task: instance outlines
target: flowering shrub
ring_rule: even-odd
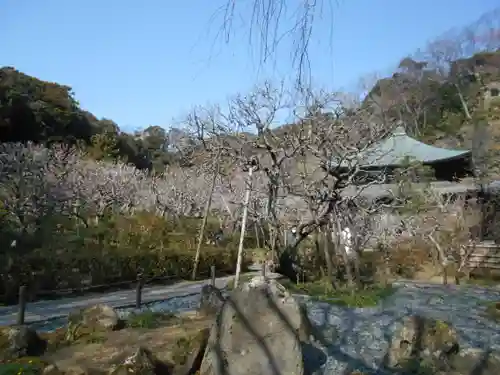
[[[26,145],[5,143],[0,146],[0,244],[4,250],[0,255],[1,294],[7,300],[12,299],[21,283],[27,285],[31,291],[78,287],[135,279],[137,273],[143,271],[146,277],[165,276],[188,277],[191,272],[201,212],[209,190],[204,176],[193,170],[168,170],[162,177],[154,177],[125,164],[90,161],[76,150],[57,146],[49,149],[31,144]],[[220,246],[202,244],[200,272],[206,276],[212,264],[219,270],[230,271],[235,264],[237,239],[231,236]],[[219,225],[218,221],[210,221],[207,233],[214,232]]]

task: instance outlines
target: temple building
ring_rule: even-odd
[[[356,158],[356,162],[362,171],[356,181],[360,186],[376,178],[380,183],[364,188],[362,193],[366,198],[377,199],[392,196],[391,192],[396,186],[393,179],[394,171],[399,168],[403,168],[411,162],[417,162],[429,168],[433,173],[431,185],[435,189],[444,193],[462,193],[476,189],[473,178],[472,155],[471,150],[453,150],[441,148],[426,144],[408,136],[403,127],[398,127],[395,131],[385,138],[364,150]],[[356,194],[360,187],[354,185],[348,187],[344,193],[348,195]],[[342,163],[347,169],[350,161],[347,161]],[[424,181],[413,181],[417,184]]]
[[[480,186],[474,178],[474,170],[471,150],[454,150],[437,147],[423,143],[407,135],[403,127],[398,127],[393,133],[360,153],[356,158],[356,162],[362,171],[361,176],[355,184],[347,187],[342,193],[348,196],[360,195],[371,201],[392,200],[397,186],[393,178],[393,173],[396,169],[405,167],[410,162],[417,162],[429,168],[432,173],[430,185],[436,192],[446,195],[464,195],[477,198],[482,202],[483,212],[483,222],[479,237],[483,240],[491,240],[500,241],[496,228],[500,222],[500,201],[497,197],[500,190],[500,182],[491,183],[486,186]],[[429,182],[414,180],[415,186],[428,186]],[[375,179],[381,182],[369,186],[365,184]],[[350,167],[346,161],[345,168]],[[495,203],[499,207],[492,207]]]
[[[380,173],[381,170],[389,177],[392,170],[406,166],[410,162],[417,162],[430,167],[434,170],[434,176],[437,181],[455,181],[468,177],[472,177],[472,152],[469,150],[453,150],[441,148],[426,144],[415,139],[407,135],[403,127],[398,127],[390,135],[363,151],[356,157],[356,161],[363,171],[369,172],[371,171]]]

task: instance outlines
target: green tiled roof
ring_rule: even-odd
[[[392,134],[375,145],[361,152],[356,159],[359,164],[364,167],[374,167],[397,166],[403,165],[407,160],[425,163],[430,163],[458,158],[470,155],[471,150],[453,150],[436,147],[426,144],[408,136],[403,127],[398,127]],[[348,162],[342,164],[348,167]]]

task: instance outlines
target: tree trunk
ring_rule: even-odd
[[[216,181],[218,174],[219,168],[219,164],[220,150],[214,161],[214,167],[213,176],[211,181],[210,192],[206,205],[203,218],[198,237],[197,247],[195,257],[192,275],[192,280],[195,280],[198,268],[201,248],[202,243],[208,218],[210,211],[212,200],[215,188]]]
[[[384,266],[385,270],[385,274],[384,285],[387,286],[390,284],[391,273],[390,260],[390,252],[388,246],[384,244],[383,247]]]
[[[362,286],[361,274],[360,269],[360,255],[355,251],[352,260],[351,258],[352,262],[354,271],[354,281],[358,286]]]
[[[335,270],[332,259],[332,253],[330,250],[329,242],[327,237],[326,235],[324,241],[323,245],[323,249],[327,270],[327,276],[333,288],[336,289],[338,288],[336,281]],[[316,231],[315,236],[315,242],[318,249],[319,247],[318,234]]]
[[[276,228],[271,225],[268,226],[269,236],[269,241],[270,249],[273,259],[275,255],[276,246],[276,243],[277,233],[275,229]]]
[[[239,242],[237,258],[236,271],[234,282],[234,287],[236,288],[238,287],[241,270],[241,266],[243,258],[243,251],[244,239],[246,230],[246,226],[248,217],[248,206],[249,204],[252,185],[252,181],[253,167],[250,167],[248,173],[248,179],[247,184],[244,201],[243,215],[241,225],[241,230]]]
[[[262,248],[261,245],[260,237],[259,232],[259,225],[256,221],[254,224],[254,228],[256,240],[256,246],[258,249]]]
[[[442,267],[443,277],[443,284],[446,285],[448,284],[448,260],[442,248],[439,244],[431,234],[429,234],[428,237],[430,240],[434,245],[439,255],[441,267]]]
[[[333,242],[336,248],[340,253],[344,263],[347,281],[348,288],[353,295],[355,290],[355,286],[351,266],[350,261],[347,253],[345,249],[340,240],[341,226],[339,220],[336,218],[332,224],[331,229],[332,242]]]

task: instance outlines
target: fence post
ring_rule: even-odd
[[[25,285],[19,287],[19,294],[18,307],[17,324],[20,325],[24,325],[25,321],[26,300],[27,294],[26,292],[27,290]]]
[[[215,267],[213,264],[210,269],[211,275],[211,284],[214,288],[216,284],[216,276]]]
[[[142,300],[142,275],[138,275],[137,277],[136,292],[136,308],[139,309],[140,309]]]

